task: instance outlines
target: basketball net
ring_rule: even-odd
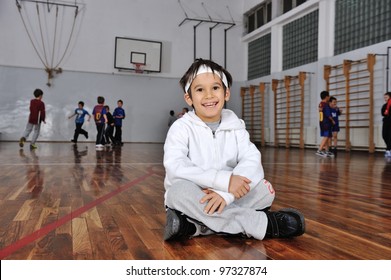
[[[134,63],[135,69],[135,73],[143,73],[144,71],[144,69],[145,65],[140,63]]]

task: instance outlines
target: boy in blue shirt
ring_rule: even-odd
[[[114,137],[115,141],[115,145],[123,145],[122,140],[122,121],[125,117],[125,110],[121,107],[123,106],[123,102],[122,100],[118,100],[117,102],[117,106],[118,106],[114,111],[113,113],[115,129],[115,133]]]
[[[85,116],[88,115],[88,120],[86,121],[90,121],[91,116],[84,108],[84,103],[83,101],[79,101],[78,106],[79,107],[75,109],[74,114],[73,114],[68,118],[70,119],[75,116],[76,116],[75,121],[76,128],[75,130],[73,139],[71,139],[71,142],[76,143],[77,143],[78,138],[79,134],[83,134],[88,140],[88,132],[83,129],[82,128],[83,125],[85,120]]]
[[[332,134],[332,138],[328,138],[330,139],[330,150],[336,157],[337,152],[338,132],[340,131],[339,122],[339,116],[343,113],[337,105],[337,101],[336,97],[332,96],[331,96],[329,100],[330,110],[331,115],[334,122],[331,129]]]

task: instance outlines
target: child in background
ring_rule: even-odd
[[[114,135],[115,141],[114,145],[123,145],[122,138],[122,122],[124,118],[125,120],[125,110],[121,107],[123,106],[123,102],[122,100],[118,100],[117,102],[117,106],[119,106],[114,110],[113,114],[115,127],[115,137]]]
[[[75,109],[74,114],[73,114],[68,118],[70,119],[74,116],[76,116],[75,121],[76,128],[75,130],[73,139],[71,139],[71,142],[76,143],[77,143],[79,134],[83,134],[88,140],[88,132],[83,129],[82,130],[83,123],[84,125],[85,116],[88,115],[88,121],[90,121],[91,116],[84,108],[84,103],[83,101],[79,101],[78,106],[79,107]]]
[[[107,122],[106,110],[104,107],[105,98],[101,96],[98,96],[97,101],[98,104],[94,107],[92,114],[94,118],[97,130],[96,143],[96,149],[101,149],[104,147],[105,143],[104,130],[105,132],[105,125]]]
[[[185,108],[182,108],[182,112],[177,115],[177,118],[182,118],[185,114],[189,112],[189,109],[187,107],[183,107]]]
[[[46,115],[45,110],[45,105],[42,100],[43,96],[43,91],[40,89],[35,89],[34,94],[35,99],[31,99],[29,108],[30,112],[28,121],[24,132],[22,136],[19,141],[19,147],[23,147],[27,137],[29,136],[33,129],[34,131],[30,145],[31,150],[37,149],[36,141],[37,141],[40,132],[41,122],[46,123],[45,120]]]
[[[329,150],[329,139],[332,135],[331,128],[334,121],[331,116],[330,108],[329,103],[330,96],[328,91],[323,91],[320,93],[321,101],[318,107],[319,113],[320,136],[322,137],[320,145],[316,155],[323,157],[335,157]]]
[[[107,126],[105,132],[106,145],[110,145],[110,142],[113,146],[115,144],[115,140],[113,135],[114,131],[114,119],[111,113],[110,114],[110,109],[108,105],[105,105],[107,120]]]
[[[170,116],[168,120],[168,127],[172,127],[170,126],[177,120],[177,116],[176,118],[174,110],[170,110]]]
[[[382,137],[386,145],[385,157],[387,158],[391,158],[391,114],[390,110],[391,106],[391,92],[386,92],[384,95],[384,100],[385,102],[381,109],[381,113],[383,117],[382,132]]]
[[[332,133],[332,138],[329,138],[329,147],[332,147],[328,150],[332,153],[333,153],[335,157],[337,154],[338,134],[340,130],[339,123],[339,117],[342,113],[342,112],[337,105],[337,100],[334,96],[330,96],[329,103],[331,116],[334,122],[331,129]]]
[[[180,81],[186,103],[195,109],[173,123],[168,132],[164,147],[164,157],[163,161],[166,172],[164,184],[165,188],[166,221],[164,240],[174,240],[194,236],[221,233],[251,237],[258,239],[299,236],[305,232],[305,217],[297,210],[288,208],[275,212],[269,210],[275,197],[275,192],[271,184],[265,179],[260,152],[250,140],[244,122],[238,118],[234,112],[224,108],[224,103],[230,99],[231,74],[219,65],[209,60],[198,59],[190,67]]]

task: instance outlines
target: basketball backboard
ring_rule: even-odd
[[[134,65],[143,65],[143,72],[161,72],[161,62],[162,46],[162,42],[153,41],[136,39],[120,37],[115,37],[115,59],[114,68],[118,69],[127,70],[137,70]]]

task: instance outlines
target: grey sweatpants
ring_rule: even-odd
[[[200,187],[192,182],[185,180],[181,180],[169,187],[165,195],[166,205],[170,208],[175,209],[196,220],[202,223],[212,230],[216,232],[232,234],[243,234],[261,240],[264,238],[267,226],[267,218],[265,213],[261,211],[255,211],[270,207],[275,197],[275,193],[269,181],[263,180],[257,185],[251,189],[251,191],[241,198],[226,206],[221,214],[216,213],[209,215],[203,212],[207,203],[202,204],[199,202],[205,194]]]
[[[37,141],[40,131],[41,123],[36,124],[32,124],[28,122],[22,136],[27,139],[31,132],[34,130],[34,132],[32,136],[31,144],[35,144],[36,140]]]

